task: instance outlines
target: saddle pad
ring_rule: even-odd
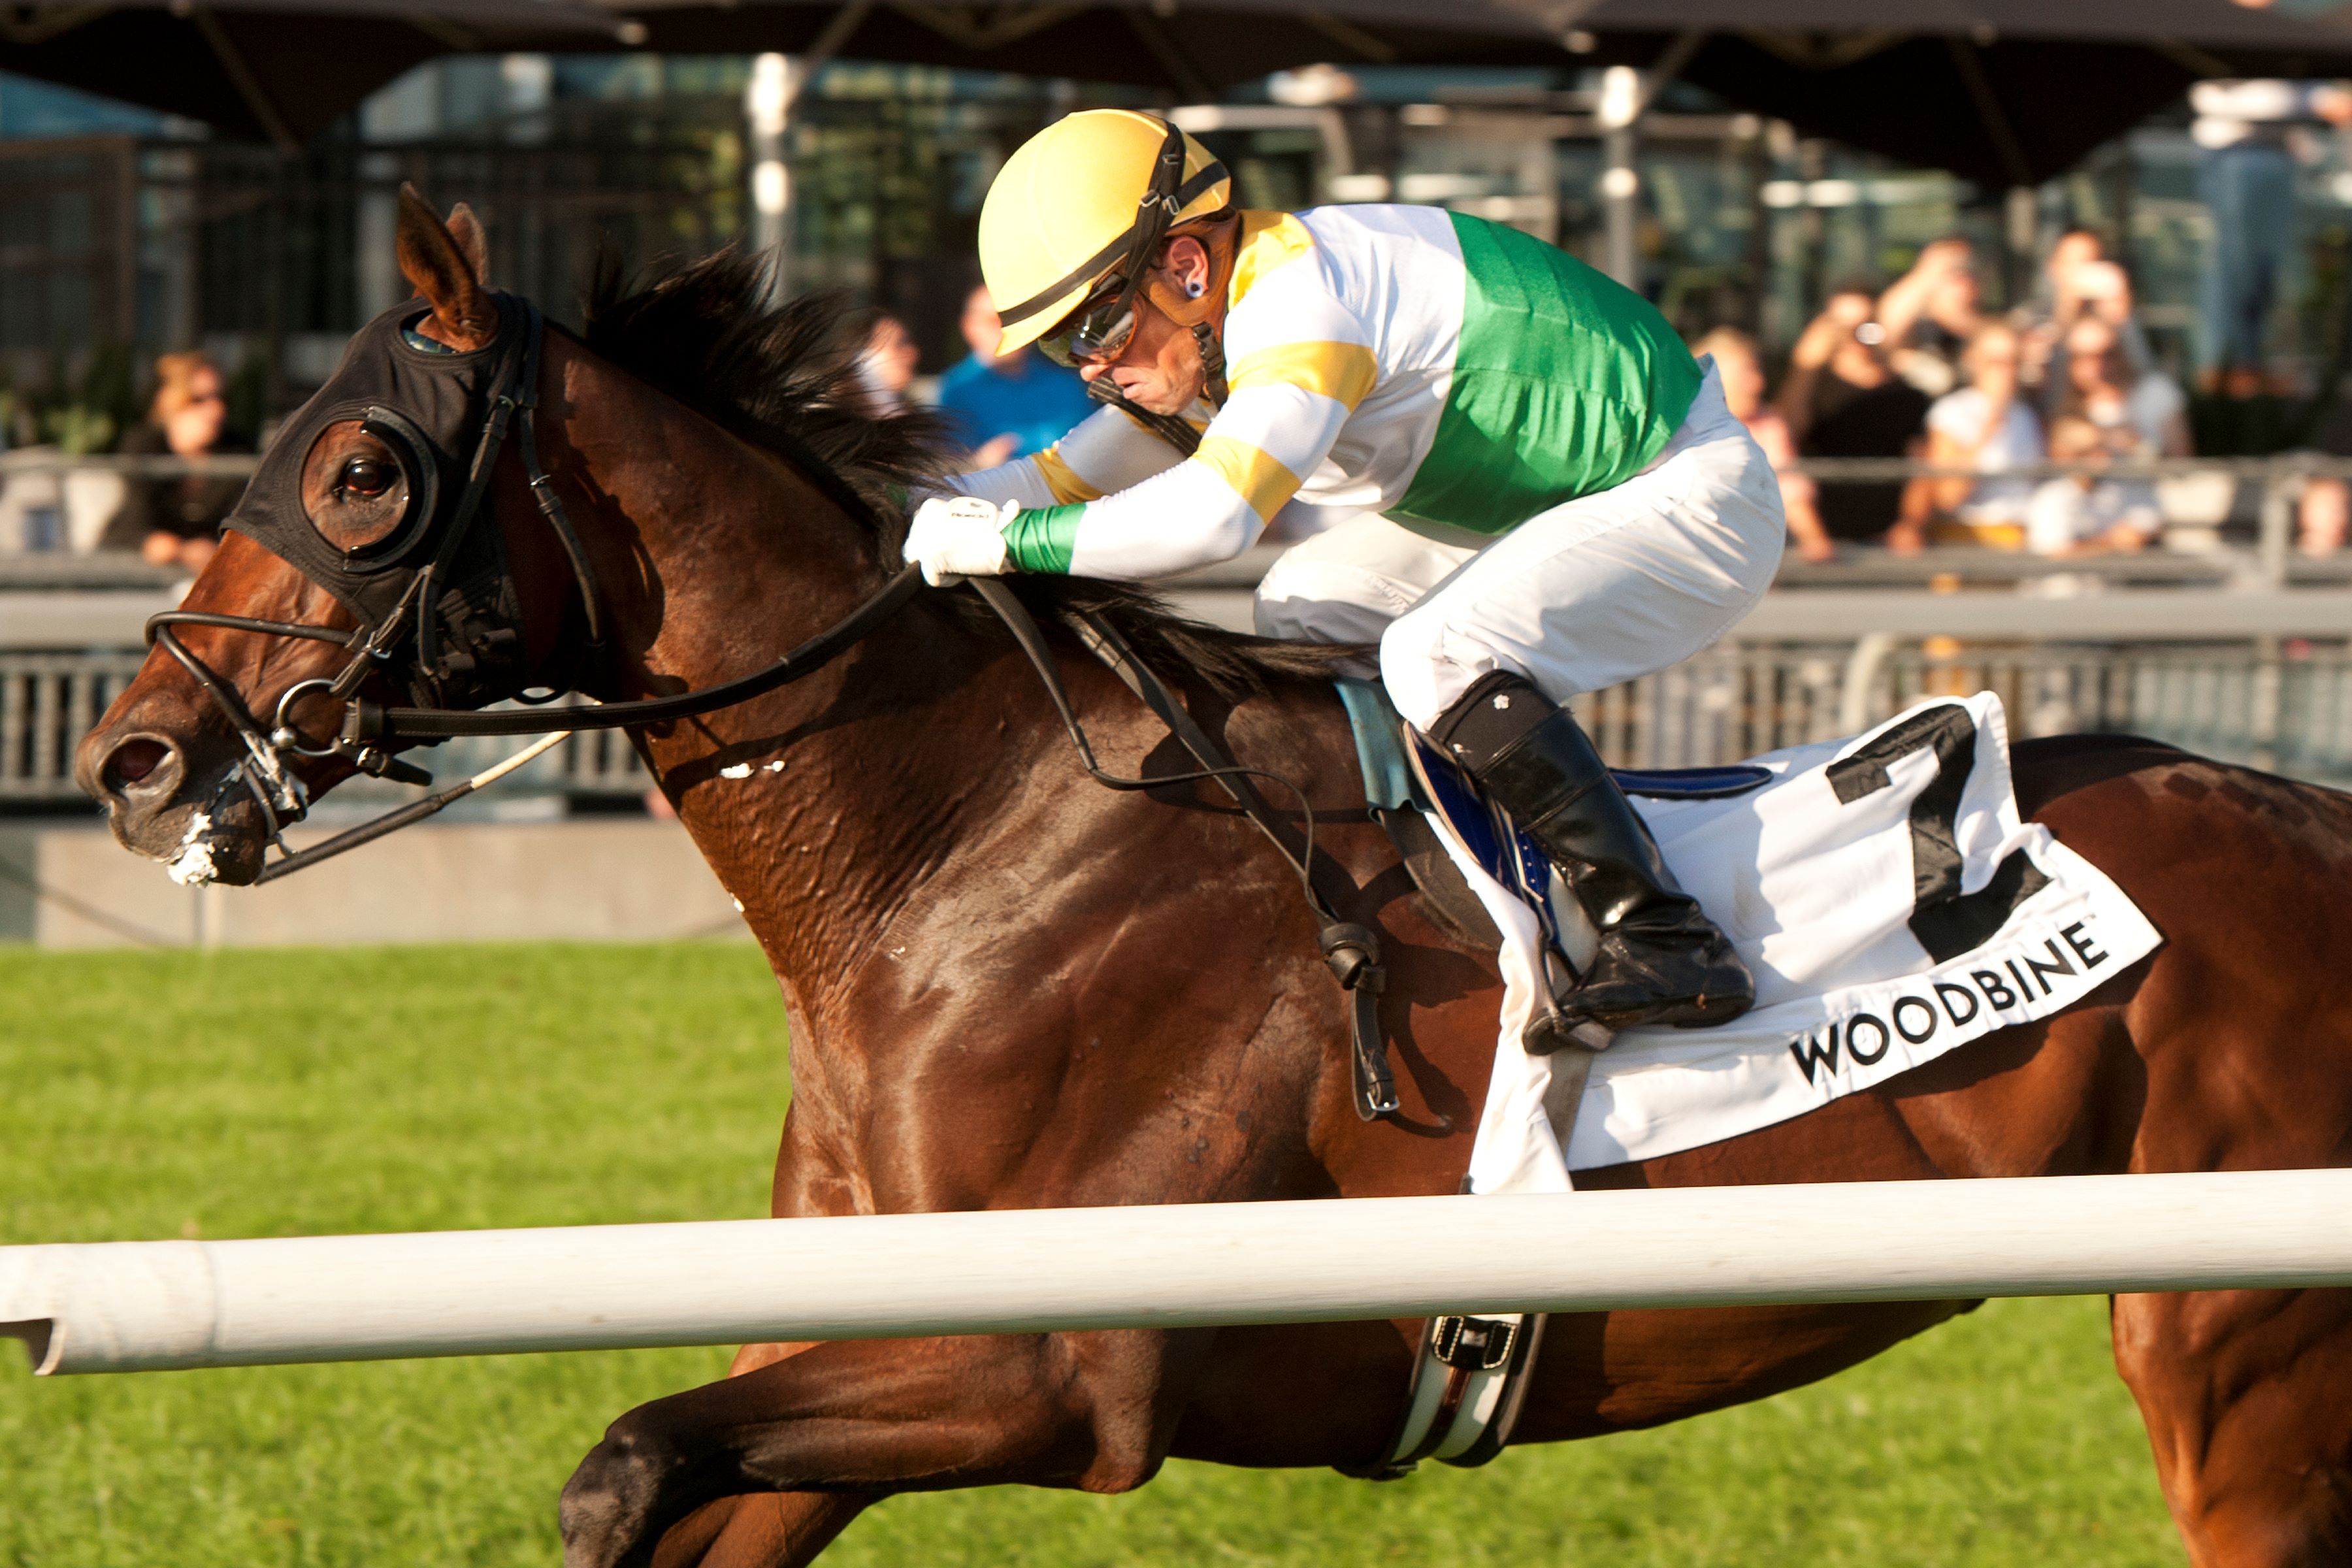
[[[1546,1105],[1552,1059],[1528,1056],[1517,1044],[1538,995],[1541,931],[1536,912],[1496,877],[1441,816],[1427,818],[1504,936],[1498,958],[1506,983],[1496,1064],[1470,1167],[1472,1191],[1557,1191],[1568,1187],[1567,1172],[1658,1157],[1772,1125],[1891,1078],[1994,1030],[2055,1015],[2154,949],[2162,938],[2110,879],[2016,810],[2002,709],[1994,694],[1925,702],[1856,739],[1786,749],[1752,760],[1772,782],[1732,797],[1638,800],[1671,869],[1732,940],[1758,978],[1758,1005],[1739,1020],[1713,1028],[1628,1030],[1595,1059],[1571,1129],[1553,1129]]]

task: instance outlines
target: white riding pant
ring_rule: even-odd
[[[1714,643],[1753,607],[1774,578],[1786,538],[1779,484],[1761,449],[1727,407],[1711,360],[1698,395],[1670,443],[1647,468],[1616,487],[1561,504],[1482,544],[1442,542],[1366,513],[1301,542],[1276,561],[1257,589],[1255,621],[1261,636],[1316,641],[1379,642],[1382,679],[1401,713],[1425,730],[1480,677],[1500,668],[1522,675],[1559,703],[1673,665]]]

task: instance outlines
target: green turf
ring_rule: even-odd
[[[733,1217],[760,1214],[784,1091],[782,1011],[754,952],[740,945],[65,956],[0,951],[0,1242]],[[1107,1500],[1013,1489],[890,1500],[851,1528],[827,1563],[1327,1564],[1363,1562],[1508,1565],[1866,1564],[2179,1563],[2131,1403],[2110,1370],[2101,1302],[2000,1302],[1830,1383],[1671,1429],[1509,1455],[1482,1472],[1438,1471],[1378,1488],[1322,1473],[1246,1473],[1179,1463],[1137,1497]],[[34,1381],[0,1345],[0,1568],[551,1563],[556,1489],[605,1421],[634,1402],[719,1373],[726,1353],[698,1350]]]

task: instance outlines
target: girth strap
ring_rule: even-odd
[[[1006,584],[993,578],[972,578],[970,584],[1005,624],[1039,674],[1089,774],[1107,786],[1128,791],[1213,779],[1298,873],[1305,895],[1318,921],[1318,946],[1331,973],[1350,996],[1353,1093],[1358,1115],[1368,1121],[1393,1113],[1400,1107],[1379,1018],[1379,1001],[1385,977],[1377,938],[1368,927],[1343,920],[1338,912],[1359,891],[1342,868],[1328,856],[1317,856],[1313,839],[1314,814],[1299,786],[1278,774],[1234,763],[1106,618],[1088,613],[1069,616],[1080,638],[1144,701],[1202,766],[1194,772],[1133,779],[1119,778],[1102,770],[1079,723],[1049,646],[1027,608]],[[1286,826],[1266,803],[1252,780],[1274,782],[1296,796],[1306,824],[1303,845],[1294,848]]]

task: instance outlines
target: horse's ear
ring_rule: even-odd
[[[486,289],[490,285],[487,232],[468,204],[461,201],[452,208],[446,226],[472,269],[476,281]]]
[[[496,308],[457,237],[411,184],[403,183],[396,237],[398,260],[404,275],[433,308],[429,334],[463,352],[486,347],[495,337],[498,321]]]

